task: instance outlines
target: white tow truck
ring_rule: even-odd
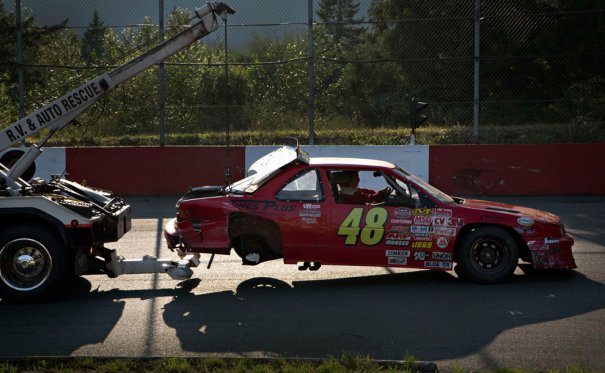
[[[131,227],[131,208],[125,201],[109,192],[87,187],[54,175],[48,181],[32,177],[35,171],[35,160],[41,154],[43,146],[51,136],[69,124],[81,113],[121,83],[216,30],[218,26],[218,18],[235,12],[223,2],[212,2],[194,11],[199,20],[195,24],[143,54],[110,72],[97,77],[0,131],[0,154],[4,152],[0,162],[0,299],[22,303],[40,302],[48,299],[64,288],[69,281],[77,276],[89,274],[104,274],[114,278],[124,274],[149,273],[166,273],[176,279],[186,279],[192,276],[191,268],[200,264],[197,256],[188,256],[178,260],[160,259],[149,256],[136,260],[124,260],[115,251],[105,247],[105,243],[118,241]],[[33,144],[25,151],[10,147],[43,130],[48,131],[39,144]]]

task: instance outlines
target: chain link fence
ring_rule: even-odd
[[[605,4],[597,1],[492,1],[452,0],[403,1],[391,0],[227,0],[236,11],[215,32],[187,50],[127,81],[78,120],[83,126],[67,128],[58,138],[69,143],[100,145],[100,139],[122,145],[151,144],[253,144],[278,142],[286,136],[296,136],[303,143],[328,144],[408,144],[411,133],[410,101],[414,98],[428,103],[428,120],[416,130],[416,143],[493,143],[605,141]],[[0,120],[3,127],[90,78],[114,68],[159,42],[161,34],[168,38],[192,22],[192,10],[204,4],[193,0],[139,0],[126,2],[115,0],[63,0],[59,1],[25,0],[4,2],[1,30],[4,40],[0,70]],[[22,56],[18,55],[15,14],[20,2],[23,35]],[[23,74],[21,115],[19,106],[19,70]],[[45,25],[59,25],[55,31]]]

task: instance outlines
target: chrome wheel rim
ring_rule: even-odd
[[[18,291],[30,291],[39,287],[45,283],[50,275],[53,263],[49,251],[43,244],[38,241],[26,238],[19,238],[8,243],[0,249],[0,280],[7,286]]]

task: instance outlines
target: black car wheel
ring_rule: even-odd
[[[490,227],[486,226],[476,228],[466,234],[463,238],[460,246],[458,255],[459,273],[464,277],[476,282],[485,283],[496,283],[504,281],[511,277],[517,265],[518,259],[518,248],[513,238],[505,231],[497,227]]]
[[[64,247],[52,233],[38,226],[21,226],[11,227],[0,234],[0,298],[13,302],[30,303],[44,301],[57,292],[65,283],[69,275],[70,270]]]

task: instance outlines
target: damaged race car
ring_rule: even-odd
[[[191,253],[230,254],[232,248],[247,266],[281,258],[287,264],[300,264],[299,270],[317,270],[322,265],[371,266],[455,270],[459,277],[482,283],[499,283],[511,278],[520,259],[533,264],[534,269],[553,269],[568,270],[576,267],[572,252],[573,239],[565,230],[560,218],[550,213],[529,208],[479,200],[452,197],[440,191],[418,177],[389,162],[367,159],[311,157],[296,144],[285,146],[265,156],[250,166],[246,178],[224,187],[202,187],[192,189],[178,201],[176,218],[169,221],[163,232],[168,246],[182,257]]]

